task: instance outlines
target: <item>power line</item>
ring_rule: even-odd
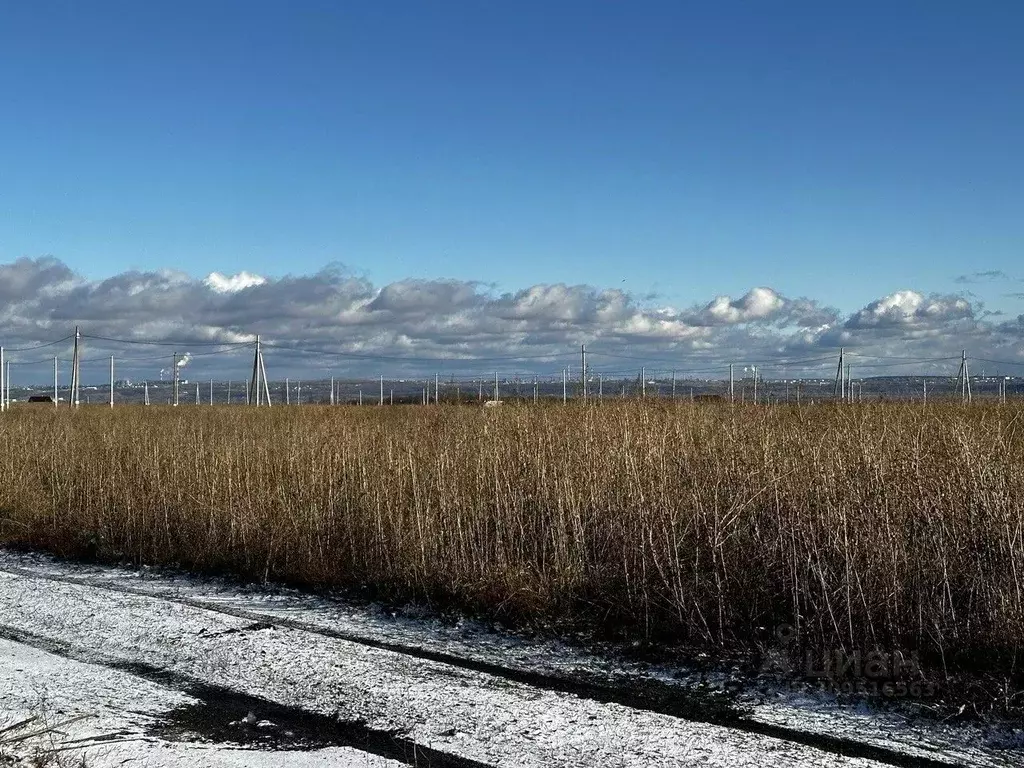
[[[17,348],[5,348],[5,352],[17,352],[32,351],[48,347],[54,346],[73,339],[74,335],[69,335],[61,339],[55,341],[47,342],[36,345]]]
[[[982,358],[968,358],[972,361],[991,363],[1001,365],[1024,366],[1024,361],[1011,361],[997,360]]]
[[[437,363],[456,362],[484,362],[533,359],[542,360],[554,360],[575,357],[574,353],[553,353],[547,354],[488,356],[467,358],[453,357],[437,357],[403,356],[359,353],[306,348],[289,345],[264,342],[263,347],[303,354],[313,354],[317,355],[365,360],[373,360],[407,362],[433,362]]]
[[[81,338],[108,342],[113,343],[158,346],[174,346],[178,347],[199,346],[213,346],[236,347],[250,346],[254,341],[236,342],[214,341],[156,340],[122,339],[86,334],[82,334]]]
[[[167,354],[138,357],[117,357],[118,361],[123,362],[144,362],[158,360],[166,360],[168,356]],[[234,349],[205,352],[188,352],[189,358],[206,357],[221,355],[232,354],[241,350],[237,348]],[[79,362],[84,363],[106,361],[109,357],[103,356],[104,357],[82,358]],[[251,345],[244,345],[247,347]]]
[[[856,357],[872,359],[895,360],[910,362],[927,362],[937,360],[960,360],[960,356],[949,356],[938,358],[906,357],[902,356],[880,355],[874,355],[861,353],[845,352],[846,357]]]
[[[439,366],[467,368],[474,365],[497,364],[531,365],[532,360],[543,369],[576,358],[572,351],[523,354],[486,355],[480,357],[405,355],[338,350],[299,344],[263,342],[263,347],[288,354],[315,356],[328,359]],[[589,359],[599,358],[644,363],[646,378],[661,379],[670,373],[675,379],[701,379],[703,374],[722,376],[730,364],[726,352],[717,354],[718,362],[697,355],[681,353],[675,358],[662,355],[640,356],[626,352],[606,351],[588,346]],[[100,342],[97,347],[112,345],[170,347],[186,351],[191,357],[200,358],[234,354],[251,348],[253,341],[236,342],[157,339],[128,339],[81,333],[80,338]],[[858,359],[857,368],[871,370],[958,361],[960,356],[926,357],[870,354],[866,352],[848,352],[844,354]],[[786,357],[741,360],[740,365],[757,367],[762,374],[767,369],[785,376],[788,368],[807,376],[813,366],[832,363],[834,356],[795,358]],[[72,340],[74,336],[69,334],[59,339],[26,346],[5,348],[5,353],[29,352],[59,345]],[[637,369],[600,370],[596,365],[588,364],[590,376],[633,378],[638,375]],[[120,362],[129,364],[166,360],[166,354],[118,357]],[[996,365],[1024,367],[1024,361],[999,360],[986,358],[968,358],[975,361]],[[49,363],[53,358],[27,360],[11,360],[7,357],[9,364],[20,367],[37,366]],[[505,377],[544,376],[558,377],[564,369],[551,369],[550,374],[533,369],[528,374],[516,373]],[[90,364],[108,361],[108,356],[80,359],[80,363]],[[451,381],[476,381],[480,377],[464,375]],[[648,363],[663,364],[666,368],[650,368]],[[202,351],[189,351],[198,346]]]
[[[858,363],[858,368],[874,368],[899,367],[909,365],[905,360],[900,362],[882,363]],[[956,357],[942,357],[938,358],[923,358],[915,359],[915,362],[920,363],[947,362],[961,359]],[[972,360],[977,358],[971,358]]]
[[[743,359],[743,365],[774,365],[779,366],[786,365],[791,366],[817,363],[822,362],[830,362],[834,359],[832,356],[792,360],[788,359]],[[659,356],[640,356],[598,351],[594,351],[588,348],[588,355],[632,360],[643,362],[679,363],[684,356],[673,358],[667,358]]]

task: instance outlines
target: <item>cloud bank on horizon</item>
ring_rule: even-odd
[[[258,333],[294,375],[338,374],[360,376],[482,372],[502,368],[511,373],[553,374],[577,360],[580,343],[587,344],[594,370],[619,371],[643,365],[698,372],[754,361],[793,375],[827,371],[835,362],[793,363],[828,358],[840,345],[855,353],[894,358],[876,373],[945,371],[950,365],[926,359],[955,357],[966,347],[972,356],[1021,364],[1007,373],[1024,374],[1024,314],[1012,319],[987,311],[971,294],[924,294],[907,288],[889,293],[846,316],[810,297],[790,297],[770,286],[753,287],[741,297],[715,296],[690,307],[658,306],[618,289],[587,285],[538,284],[500,295],[478,281],[407,279],[378,287],[334,264],[314,274],[269,278],[247,272],[231,275],[213,272],[201,279],[173,270],[129,271],[101,280],[87,280],[57,258],[43,257],[0,264],[0,343],[12,350],[15,363],[27,364],[45,354],[66,355],[66,344],[46,350],[21,349],[64,338],[78,324],[89,337],[178,344],[180,353],[251,342]],[[131,371],[132,362],[154,354],[154,348],[89,338],[91,354],[116,354]],[[221,362],[209,357],[209,375],[218,375]],[[319,355],[295,353],[295,346],[323,352]]]

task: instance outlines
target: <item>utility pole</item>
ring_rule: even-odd
[[[0,412],[6,411],[6,405],[4,397],[5,388],[4,383],[4,367],[5,365],[4,350],[2,346],[0,346]]]
[[[641,367],[641,394],[642,398],[646,398],[646,376],[645,367]]]
[[[176,351],[172,355],[172,380],[173,402],[174,407],[179,405],[179,386],[178,363],[178,357]]]
[[[260,336],[256,335],[254,358],[251,381],[247,383],[247,397],[246,402],[257,407],[261,405],[264,398],[268,407],[272,405],[268,381],[261,346]]]
[[[538,381],[535,375],[533,383],[533,402],[536,404],[538,401]]]
[[[588,395],[587,388],[587,371],[586,348],[586,344],[581,344],[581,374],[582,396],[585,403]]]
[[[76,325],[75,332],[73,354],[72,358],[71,391],[69,394],[69,407],[78,407],[80,403],[79,393],[80,389],[80,329]]]
[[[209,395],[209,405],[213,406],[214,402],[214,380],[212,379],[210,380]]]
[[[200,405],[200,384],[197,380],[196,385],[196,392],[195,403],[197,406]]]
[[[674,400],[676,399],[676,372],[673,368],[672,372],[671,385],[671,399]]]
[[[335,403],[335,381],[333,375],[330,379],[330,389],[329,404],[333,406]]]
[[[256,335],[255,348],[253,367],[250,385],[248,386],[247,404],[255,405],[257,407],[260,405],[261,395],[259,387],[260,371],[260,336]]]
[[[435,405],[439,405],[439,375],[435,372],[435,395],[434,399]],[[496,392],[497,390],[497,383],[496,385]],[[495,398],[497,400],[497,394]]]
[[[844,385],[845,383],[843,378],[844,364],[844,348],[841,348],[840,352],[833,397],[839,399],[844,399]]]
[[[494,377],[494,400],[497,402],[499,399],[498,372],[495,372]]]
[[[112,354],[109,360],[109,382],[110,386],[109,393],[109,404],[110,408],[114,408],[114,356]]]
[[[599,389],[598,398],[599,402],[603,402],[603,375],[599,374]]]
[[[381,373],[380,378],[379,406],[383,406],[384,402],[384,389],[383,385],[384,381],[383,376]]]
[[[286,379],[285,385],[286,391],[286,405],[290,405],[290,380],[287,376]]]
[[[962,403],[970,403],[972,399],[966,350],[963,350],[960,370],[958,376],[958,383],[960,386]]]
[[[563,404],[567,404],[567,369],[563,368]]]
[[[58,401],[58,360],[57,356],[54,356],[53,363],[53,380],[54,384],[53,391],[53,400],[56,408]]]
[[[730,363],[729,368],[729,393],[730,403],[734,403],[734,364]]]
[[[148,380],[144,382],[144,406],[150,406],[150,400],[148,386]]]
[[[757,366],[752,366],[753,378],[753,403],[756,405],[758,401],[757,398],[758,381]]]
[[[964,353],[964,383],[967,387],[967,401],[971,403],[971,373],[968,369],[967,360],[967,351],[965,348]]]
[[[260,349],[259,356],[259,364],[264,386],[264,391],[267,407],[272,407],[268,380],[265,368],[264,358]]]
[[[263,380],[263,393],[266,398],[266,407],[270,409],[270,382],[267,381],[266,376],[266,367],[263,363],[263,350],[262,346],[259,346],[259,336],[256,340],[257,347],[259,350],[259,373]]]

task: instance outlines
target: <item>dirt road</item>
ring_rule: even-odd
[[[214,582],[128,570],[76,565],[11,553],[0,553],[0,715],[10,723],[36,714],[54,721],[88,715],[64,729],[66,736],[45,735],[46,746],[86,753],[89,765],[199,765],[674,766],[862,766],[1013,765],[1020,753],[987,747],[981,738],[944,728],[905,727],[895,736],[892,719],[783,701],[735,716],[705,687],[630,677],[631,672],[571,650],[422,621],[396,619],[384,612],[280,590],[259,593]]]

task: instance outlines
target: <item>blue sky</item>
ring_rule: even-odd
[[[1021,251],[1024,244],[1024,4],[1017,2],[576,2],[191,2],[55,2],[7,3],[0,12],[0,86],[6,113],[0,124],[0,263],[52,255],[84,280],[99,281],[134,270],[178,269],[200,279],[210,273],[310,276],[332,263],[379,288],[407,279],[473,281],[493,295],[557,283],[627,291],[642,305],[690,307],[766,285],[786,297],[807,297],[848,316],[901,289],[946,296],[969,291],[977,311],[1024,312]]]
[[[382,284],[403,277],[457,277],[515,288],[543,281],[619,285],[684,301],[765,284],[851,309],[890,289],[949,290],[952,278],[974,268],[1015,270],[1024,238],[1021,136],[1024,132],[1024,6],[1015,2],[809,3],[571,2],[518,3],[44,2],[5,5],[0,26],[0,83],[7,109],[0,128],[3,174],[0,256],[55,255],[88,276],[100,277],[130,268],[179,267],[195,274],[246,269],[269,275],[311,271],[336,260]]]

